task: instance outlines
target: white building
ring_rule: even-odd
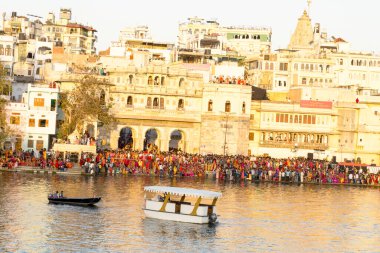
[[[28,88],[26,93],[23,93],[21,103],[10,102],[6,107],[7,113],[7,120],[11,127],[13,129],[18,132],[15,137],[5,142],[5,149],[10,147],[18,149],[29,150],[33,149],[35,152],[42,149],[51,149],[52,139],[56,132],[57,104],[59,89],[55,84],[47,85],[28,84]]]
[[[4,35],[0,35],[0,64],[4,66],[3,67],[5,70],[7,76],[11,76],[13,75],[12,68],[13,70],[13,65],[15,62],[15,58],[14,53],[16,46],[16,40],[17,39],[12,36]]]

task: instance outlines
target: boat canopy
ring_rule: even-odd
[[[216,192],[204,190],[200,190],[189,188],[172,187],[162,186],[146,186],[145,188],[144,186],[144,191],[150,192],[163,193],[170,193],[168,194],[183,196],[183,195],[191,197],[213,198],[218,198],[222,196],[221,192]]]

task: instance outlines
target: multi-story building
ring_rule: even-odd
[[[139,26],[135,27],[124,28],[122,31],[121,29],[119,36],[119,40],[115,42],[112,42],[108,55],[112,57],[125,57],[131,60],[141,55],[141,52],[146,52],[148,56],[148,63],[157,62],[163,62],[168,64],[177,60],[177,54],[175,46],[173,43],[161,42],[153,40],[151,36],[149,27],[145,26]]]
[[[5,12],[0,19],[0,31],[7,35],[15,37],[24,40],[33,39],[37,39],[41,36],[42,32],[42,22],[38,20],[31,21],[28,17],[24,16],[18,16],[16,12],[12,12],[10,19],[6,19]],[[29,15],[32,16],[34,15]]]
[[[60,9],[59,19],[56,19],[54,13],[49,13],[48,17],[45,24],[43,26],[43,36],[44,40],[51,42],[56,42],[58,47],[59,44],[64,47],[66,53],[83,54],[95,54],[96,52],[95,43],[98,37],[94,34],[97,32],[93,27],[84,25],[77,23],[72,22],[71,17],[71,9]]]
[[[165,151],[176,149],[191,153],[247,154],[248,146],[249,114],[251,91],[251,87],[243,85],[211,82],[211,65],[201,65],[182,64],[168,65],[151,65],[139,69],[134,66],[107,68],[107,78],[112,85],[106,92],[105,97],[106,101],[112,105],[111,113],[115,116],[118,122],[116,128],[106,132],[96,126],[92,127],[95,131],[97,139],[111,148],[123,148],[127,145],[135,149],[145,149],[152,143],[160,150]],[[73,87],[69,77],[64,77],[66,81],[62,81],[61,87]],[[73,80],[77,77],[73,76]]]
[[[56,133],[57,103],[59,88],[54,84],[47,85],[37,84],[29,84],[26,94],[24,93],[20,102],[12,102],[8,103],[6,108],[7,114],[7,120],[12,129],[18,134],[6,141],[4,147],[7,148],[11,147],[15,149],[31,150],[38,151],[44,148],[48,150],[52,145],[52,139]]]
[[[0,35],[0,63],[3,67],[5,71],[5,74],[10,77],[13,75],[13,65],[15,61],[15,57],[16,39],[15,37],[7,35]]]
[[[188,18],[188,22],[181,23],[179,26],[178,45],[180,49],[203,51],[207,50],[211,55],[225,55],[229,52],[233,52],[237,55],[243,56],[252,55],[263,53],[269,53],[271,48],[271,35],[272,33],[270,28],[252,27],[239,27],[235,26],[223,27],[217,21],[211,20],[206,20],[198,17]]]
[[[365,90],[377,94],[379,89],[378,83],[380,80],[380,57],[371,53],[354,52],[350,50],[349,43],[341,38],[328,38],[326,32],[321,32],[320,24],[316,24],[313,29],[310,18],[305,11],[299,20],[296,28],[291,38],[288,49],[281,49],[274,53],[252,57],[246,60],[248,81],[256,86],[267,89],[277,91],[286,91],[295,86],[322,87],[344,87],[353,86],[358,90]]]

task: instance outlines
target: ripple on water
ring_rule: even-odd
[[[201,179],[162,179],[150,177],[90,177],[47,175],[10,174],[0,174],[1,189],[0,194],[0,252],[37,252],[41,251],[54,252],[76,252],[84,250],[102,252],[144,252],[148,251],[157,252],[292,252],[315,252],[378,251],[378,244],[380,237],[380,212],[379,189],[373,188],[344,187],[312,185],[298,185],[261,184],[220,182]],[[214,226],[191,224],[163,221],[145,218],[143,214],[143,186],[156,184],[214,190],[223,192],[223,196],[217,203],[220,222]],[[96,208],[90,208],[47,204],[47,194],[56,190],[64,190],[67,196],[102,196],[102,200]]]

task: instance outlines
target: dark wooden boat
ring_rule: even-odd
[[[94,205],[101,200],[101,197],[87,198],[69,198],[67,197],[59,198],[48,196],[49,203],[56,204],[64,204],[75,205],[86,206],[90,206]]]

